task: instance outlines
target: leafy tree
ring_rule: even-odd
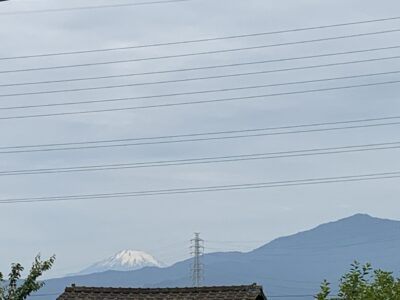
[[[330,294],[331,290],[330,289],[330,283],[325,280],[324,280],[321,285],[320,287],[320,291],[315,297],[315,299],[319,300],[323,300],[327,299]]]
[[[320,291],[314,298],[318,300],[336,299],[339,300],[400,300],[400,279],[395,279],[392,273],[379,270],[373,270],[370,264],[361,265],[357,262],[354,262],[351,267],[350,271],[341,278],[339,286],[339,294],[331,297],[331,289],[329,283],[325,280],[321,285]]]
[[[23,300],[27,298],[31,293],[36,291],[43,287],[44,283],[37,280],[43,273],[51,268],[55,261],[55,256],[51,257],[47,260],[42,261],[40,255],[37,255],[27,277],[23,281],[21,278],[24,268],[20,263],[15,263],[11,265],[11,270],[8,277],[8,280],[4,279],[3,275],[4,274],[0,273],[0,300]]]

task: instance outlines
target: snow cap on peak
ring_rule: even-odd
[[[78,273],[79,275],[87,274],[103,272],[108,271],[132,271],[140,269],[146,267],[163,267],[163,264],[151,255],[143,251],[133,250],[123,250],[108,258],[98,262]]]
[[[161,266],[161,263],[158,261],[151,255],[147,253],[142,251],[132,250],[123,250],[112,256],[109,258],[108,263],[112,261],[117,263],[117,262],[121,265],[125,265],[134,267],[135,266],[139,265],[154,266]]]

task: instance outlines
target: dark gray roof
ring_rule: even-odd
[[[234,286],[197,287],[199,288],[111,288],[89,287],[67,287],[62,295],[57,298],[59,300],[204,300],[266,300],[262,287],[255,284],[250,285]]]

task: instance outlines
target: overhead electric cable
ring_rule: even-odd
[[[341,86],[335,87],[314,89],[294,91],[259,95],[225,98],[213,99],[207,100],[189,101],[157,104],[129,107],[92,110],[65,112],[51,113],[40,114],[22,115],[0,117],[0,120],[25,119],[32,118],[53,117],[71,115],[77,115],[99,113],[112,112],[147,109],[160,108],[174,107],[191,105],[195,105],[215,103],[231,102],[236,101],[251,100],[274,97],[289,95],[293,95],[313,93],[359,88],[377,86],[396,84],[400,83],[400,80],[394,80],[392,81],[376,82],[372,83],[353,85]],[[131,98],[122,98],[118,99],[114,99],[95,101],[98,102],[120,101],[122,99],[133,99]],[[79,103],[85,103],[84,101]]]
[[[58,83],[73,82],[95,80],[129,77],[137,76],[139,73],[127,73],[123,74],[109,75],[101,76],[87,77],[73,78],[53,80],[37,81],[19,82],[0,84],[0,87],[6,87],[21,86],[32,85],[49,84]],[[313,68],[321,67],[334,66],[345,64],[349,64],[387,60],[400,58],[400,56],[393,56],[389,57],[375,58],[370,59],[342,62],[316,65],[300,67],[296,67],[283,69],[270,70],[275,72],[297,70]],[[187,81],[198,80],[204,79],[201,77],[199,78],[189,78],[172,80],[156,81],[145,83],[137,83],[137,85],[147,85],[165,83],[183,82]],[[228,65],[223,65],[212,67],[203,67],[206,68],[211,68],[230,67],[239,65],[258,64],[262,64],[266,61],[262,61],[260,62],[253,62],[240,64]],[[218,78],[222,78],[213,76],[214,77],[205,77],[205,79]],[[183,69],[186,71],[194,69]],[[248,73],[244,73],[247,75]]]
[[[201,70],[221,68],[241,66],[248,65],[268,63],[287,61],[325,57],[370,52],[387,50],[391,50],[400,48],[400,45],[394,45],[396,46],[391,46],[375,48],[371,48],[358,50],[338,52],[303,56],[297,57],[282,58],[265,60],[249,62],[215,65],[199,67],[186,68],[166,70],[144,72],[132,73],[128,76],[135,76],[150,75],[171,73]],[[15,73],[21,72],[40,71],[53,70],[57,69],[72,68],[87,67],[104,65],[137,62],[138,59],[124,59],[122,60],[115,60],[99,62],[87,63],[64,65],[58,66],[40,67],[20,69],[10,70],[0,70],[0,74]],[[139,59],[139,61],[143,60],[144,59]]]
[[[124,163],[112,164],[90,165],[74,167],[48,168],[33,169],[13,170],[0,170],[0,176],[40,175],[41,174],[56,174],[82,172],[105,171],[129,169],[141,168],[164,167],[188,165],[207,164],[248,161],[255,160],[263,160],[283,158],[306,157],[310,156],[353,153],[372,151],[396,149],[400,149],[400,142],[389,142],[385,143],[381,143],[335,147],[322,148],[304,149],[289,151],[272,152],[251,154],[247,154],[223,156],[206,157],[172,160],[150,161],[144,162]]]
[[[47,94],[63,93],[87,91],[109,89],[151,85],[164,84],[196,81],[218,79],[257,75],[296,70],[308,69],[333,66],[384,60],[399,59],[400,56],[363,60],[317,65],[281,69],[265,70],[249,72],[209,76],[187,78],[170,80],[156,81],[110,85],[105,85],[92,87],[74,88],[54,90],[49,90],[28,92],[24,92],[4,94],[0,94],[0,98],[8,97],[27,96]],[[209,93],[260,88],[279,86],[320,82],[368,77],[394,74],[398,74],[400,70],[393,70],[395,71],[390,71],[374,73],[360,74],[346,76],[336,77],[289,82],[261,85],[246,87],[242,87],[219,89],[209,90],[198,92],[189,92],[159,95],[153,97],[162,97],[182,95],[188,95]],[[0,107],[0,110],[9,109],[16,109],[27,108],[44,107],[41,105],[27,105],[29,106]],[[67,105],[65,104],[51,104],[43,106],[54,106]],[[136,98],[129,98],[130,100],[137,99],[143,99],[140,97]],[[147,99],[154,96],[143,96]],[[73,105],[77,103],[76,101]]]
[[[302,124],[260,128],[251,128],[235,130],[207,132],[201,132],[185,134],[157,136],[130,138],[118,139],[96,140],[61,143],[36,144],[26,145],[4,146],[0,147],[0,154],[5,154],[55,151],[76,150],[115,147],[138,146],[190,142],[231,139],[262,136],[320,132],[375,127],[383,126],[400,125],[400,116],[387,116],[385,117],[375,118],[353,119],[349,120]],[[394,122],[363,124],[370,122],[382,122],[384,121],[396,121]],[[339,127],[336,125],[348,125]],[[335,127],[326,127],[328,126],[337,126]],[[283,130],[292,130],[290,131],[281,131]]]
[[[135,197],[185,194],[211,192],[241,190],[287,187],[335,183],[352,182],[400,178],[400,171],[394,171],[392,172],[375,173],[354,175],[327,177],[311,178],[292,180],[263,182],[255,183],[220,185],[198,187],[178,188],[170,189],[148,190],[125,192],[86,194],[66,195],[42,197],[8,198],[0,200],[0,204],[34,203],[43,202],[77,201],[81,200],[102,199],[125,198]]]
[[[264,36],[286,33],[332,28],[346,26],[357,25],[380,22],[399,20],[400,16],[386,18],[374,19],[351,22],[333,24],[316,26],[299,28],[286,29],[274,31],[243,34],[215,37],[187,40],[147,44],[108,48],[98,49],[84,50],[61,52],[48,53],[24,55],[7,57],[0,57],[0,60],[6,60],[19,59],[43,57],[67,55],[82,54],[113,51],[135,49],[154,47],[186,44],[216,41],[234,39],[253,37]]]
[[[240,51],[262,49],[266,48],[284,46],[302,44],[344,39],[374,35],[385,34],[389,33],[400,32],[400,29],[392,29],[383,31],[373,32],[339,36],[334,37],[306,40],[291,42],[272,44],[239,48],[199,52],[182,54],[161,56],[155,57],[140,58],[130,61],[143,61],[165,59],[194,56],[215,54]],[[78,65],[68,65],[48,67],[43,67],[27,69],[6,70],[0,71],[0,73],[10,73],[32,71],[55,69],[66,68],[89,65],[87,64],[80,64]]]
[[[349,243],[344,244],[340,244],[336,241],[333,243],[327,244],[323,244],[319,243],[317,244],[307,243],[300,246],[285,247],[284,249],[275,249],[277,253],[269,253],[268,255],[274,256],[285,255],[296,253],[300,253],[299,250],[318,250],[311,253],[321,253],[320,249],[326,252],[328,248],[330,250],[341,248],[346,248],[363,245],[372,244],[387,243],[385,242],[399,241],[400,239],[399,235],[394,235],[389,238],[376,240],[372,241],[365,241]],[[282,250],[286,250],[286,253],[282,253]],[[310,252],[307,253],[310,254]]]
[[[74,7],[64,8],[51,8],[47,9],[27,10],[20,11],[0,12],[0,16],[25,15],[30,14],[46,13],[55,12],[65,12],[69,11],[88,10],[98,9],[115,8],[122,8],[127,7],[140,6],[160,4],[165,4],[181,2],[187,2],[193,0],[165,0],[163,1],[149,1],[141,2],[127,3],[107,5],[85,6]]]
[[[31,297],[37,297],[52,296],[59,296],[63,293],[61,292],[59,293],[51,293],[39,294],[35,294],[29,296]]]
[[[43,108],[49,107],[72,106],[86,104],[93,104],[113,102],[130,101],[149,99],[163,98],[181,96],[195,95],[213,93],[226,92],[242,90],[247,90],[265,88],[270,87],[291,85],[321,82],[339,80],[360,78],[394,74],[398,74],[400,71],[396,70],[392,71],[364,74],[359,74],[347,76],[316,79],[301,81],[287,82],[271,84],[258,85],[239,87],[218,89],[214,89],[195,91],[163,94],[143,96],[118,98],[95,100],[90,100],[69,102],[38,104],[0,107],[0,110],[16,110],[20,109]],[[33,95],[30,93],[26,94],[19,94],[19,96],[26,95]],[[10,96],[8,95],[0,95],[0,96]]]

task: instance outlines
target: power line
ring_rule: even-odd
[[[130,138],[120,139],[97,140],[62,143],[38,144],[28,145],[6,146],[0,147],[0,154],[24,153],[56,151],[77,150],[100,148],[136,146],[191,142],[231,139],[290,134],[306,133],[331,131],[352,129],[385,126],[399,125],[400,121],[374,124],[359,124],[359,123],[388,121],[399,120],[400,116],[386,116],[388,117],[357,119],[317,123],[300,124],[294,125],[259,128],[251,128],[225,131],[203,132],[185,134]],[[311,128],[315,127],[341,125],[350,125],[350,126],[319,128]],[[270,131],[287,130],[290,129],[293,131],[286,131],[272,132]],[[109,144],[111,143],[124,143],[122,144]]]
[[[315,249],[320,250],[333,249],[344,248],[363,245],[381,243],[389,242],[394,241],[399,241],[400,239],[398,236],[392,236],[388,239],[383,239],[372,241],[352,242],[354,243],[338,244],[337,242],[326,244],[320,244],[322,243],[314,244],[310,243],[302,244],[305,246],[298,246],[290,247],[286,246],[283,248],[272,249],[280,252],[283,250],[304,250]],[[229,244],[240,245],[252,243],[262,244],[266,244],[266,240],[250,241],[211,241],[207,240],[207,243],[216,244]],[[212,249],[224,249],[222,248],[209,248]],[[271,255],[276,256],[275,253]],[[293,255],[293,252],[289,253]],[[264,255],[268,256],[269,254]]]
[[[70,150],[82,150],[102,148],[110,148],[121,147],[138,146],[151,145],[168,144],[190,142],[210,141],[215,140],[224,140],[231,139],[248,138],[266,136],[283,135],[288,134],[309,133],[353,129],[368,128],[372,127],[389,126],[400,125],[400,122],[392,122],[390,123],[369,124],[365,125],[357,125],[342,127],[324,128],[320,129],[304,130],[290,131],[286,132],[268,133],[261,133],[241,135],[234,135],[219,137],[210,137],[202,138],[186,139],[178,140],[162,141],[148,142],[130,143],[120,144],[106,145],[84,146],[73,147],[53,148],[38,149],[20,150],[12,150],[0,151],[0,154],[32,153],[37,152],[65,151]]]
[[[244,244],[255,244],[253,243],[262,244],[266,244],[266,241],[264,240],[239,240],[235,241],[229,240],[208,240],[207,238],[206,242],[212,244],[237,244],[235,245]]]
[[[113,112],[135,110],[159,108],[175,107],[182,106],[193,105],[228,102],[259,99],[289,95],[293,95],[313,93],[342,90],[358,88],[377,86],[396,84],[400,83],[400,80],[395,80],[393,81],[387,81],[363,84],[342,86],[326,88],[312,89],[268,94],[236,97],[213,99],[208,100],[188,101],[148,105],[129,107],[91,110],[67,112],[49,113],[43,114],[23,115],[0,117],[0,120],[25,119],[32,118],[53,117],[71,115],[76,115],[98,113]],[[100,102],[119,101],[123,99],[139,99],[137,98],[121,98],[117,99],[100,100],[95,102]],[[79,102],[80,104],[85,103],[91,103],[87,101],[85,102]],[[154,96],[150,96],[148,97],[154,98]],[[147,97],[139,97],[144,99]]]
[[[134,86],[138,86],[159,84],[183,82],[199,80],[213,79],[230,77],[251,75],[278,72],[297,70],[343,65],[378,61],[396,59],[400,58],[400,56],[391,56],[387,57],[375,58],[361,60],[357,60],[333,63],[325,64],[321,64],[288,68],[259,71],[255,72],[237,73],[224,75],[220,75],[190,78],[156,81],[123,85],[124,86],[115,86],[113,87]],[[103,76],[88,77],[67,79],[26,82],[9,83],[1,84],[0,83],[0,87],[8,87],[32,85],[60,83],[82,81],[106,79],[128,77],[138,76],[138,73],[129,73],[127,74],[122,74]],[[266,61],[261,61],[259,62],[254,62],[234,64],[236,66],[245,65],[264,64]],[[203,67],[208,68],[232,67],[234,65],[229,65],[223,65],[211,67]],[[185,69],[188,70],[193,70],[191,69]]]
[[[61,196],[39,197],[13,198],[0,200],[0,204],[34,203],[43,202],[50,202],[71,201],[101,199],[124,198],[135,197],[154,196],[199,193],[210,192],[217,192],[239,190],[246,190],[283,187],[301,186],[323,184],[333,183],[354,182],[400,178],[400,171],[393,172],[375,173],[366,174],[342,176],[331,177],[313,178],[293,180],[275,181],[256,183],[235,184],[198,187],[180,188],[171,189],[151,190],[111,193],[91,194],[69,195]]]
[[[28,296],[31,297],[37,297],[52,296],[59,296],[63,293],[61,292],[59,293],[51,293],[39,294],[35,294]]]
[[[83,10],[103,9],[108,8],[118,8],[138,6],[152,5],[161,4],[165,4],[181,2],[187,2],[193,0],[165,0],[163,1],[151,1],[143,2],[127,3],[121,4],[103,5],[89,6],[85,6],[65,8],[43,9],[34,10],[18,11],[4,12],[0,13],[0,16],[23,15],[30,14],[44,13],[55,12],[63,12]]]
[[[273,152],[249,154],[207,157],[183,159],[127,163],[92,165],[73,167],[50,168],[15,170],[10,170],[0,171],[0,176],[40,175],[41,174],[56,174],[82,172],[105,171],[130,169],[141,168],[166,167],[188,165],[209,164],[233,162],[239,162],[255,160],[263,160],[283,158],[290,158],[337,154],[356,153],[362,152],[383,150],[396,149],[400,149],[400,142],[390,142],[388,143],[380,143],[337,147],[319,148],[307,149],[288,151]]]
[[[140,86],[164,84],[197,81],[239,77],[265,74],[288,71],[334,66],[385,60],[398,59],[400,58],[400,56],[394,56],[392,57],[378,58],[374,59],[351,61],[337,63],[323,64],[291,68],[255,71],[251,72],[237,73],[210,76],[196,77],[180,79],[132,83],[112,85],[106,85],[91,87],[76,88],[53,90],[38,91],[17,93],[0,94],[0,97],[6,97],[27,96],[47,94],[63,93],[88,91],[119,88]],[[144,96],[146,99],[154,97],[161,97],[186,95],[220,92],[236,90],[240,90],[290,85],[310,83],[357,78],[396,74],[400,72],[399,70],[364,74],[359,74],[347,76],[336,77],[289,82],[243,87],[229,88],[209,90],[197,92],[189,92],[168,94],[152,96]],[[0,109],[16,109],[27,108],[44,107],[41,105],[31,105],[27,106],[21,106],[1,108]],[[52,104],[48,105],[43,106],[59,106],[63,104]],[[127,98],[130,99],[143,99],[141,96],[136,98]],[[72,102],[73,106],[78,102]]]
[[[133,73],[129,74],[129,76],[135,76],[150,75],[172,73],[177,72],[181,72],[201,70],[210,69],[232,67],[248,65],[267,63],[287,61],[333,56],[350,54],[363,53],[377,51],[397,49],[400,48],[399,44],[394,46],[391,46],[365,49],[349,51],[329,53],[296,57],[275,59],[266,60],[250,62],[215,65],[199,67],[187,68],[176,69],[160,71],[151,71],[147,72]],[[109,61],[88,63],[56,66],[44,67],[30,68],[11,70],[0,70],[0,74],[14,73],[21,72],[39,71],[59,69],[70,68],[87,67],[112,64],[127,63],[141,61],[144,59],[126,59],[122,60],[113,60]],[[243,48],[236,48],[232,49],[228,49],[229,51],[234,50],[243,50]],[[144,60],[152,59],[154,58],[145,58]],[[158,59],[161,57],[157,57],[153,59]]]
[[[394,30],[389,30],[374,32],[356,34],[316,39],[299,41],[282,43],[272,44],[257,46],[229,49],[210,51],[199,52],[182,54],[162,56],[154,57],[140,58],[130,61],[143,61],[174,58],[195,56],[215,54],[231,52],[250,50],[261,49],[273,47],[301,44],[311,43],[325,41],[344,39],[358,37],[374,35],[398,32],[400,31],[400,29],[392,29]],[[0,71],[0,73],[10,73],[32,71],[55,69],[74,67],[81,66],[89,65],[87,64],[80,64],[78,65],[65,65],[61,66],[45,67],[26,69],[8,70]]]
[[[283,256],[292,255],[295,253],[300,256],[299,250],[321,250],[319,251],[306,252],[308,254],[325,253],[332,249],[337,249],[346,248],[364,245],[378,244],[382,243],[399,241],[400,239],[398,236],[394,236],[391,238],[372,241],[366,241],[358,242],[343,244],[339,244],[336,242],[332,244],[327,244],[323,245],[319,244],[312,244],[308,243],[305,247],[298,246],[292,247],[286,247],[283,249],[273,249],[278,251],[278,253],[271,253],[265,254],[262,256]],[[293,252],[288,252],[284,253],[280,250],[288,250]]]
[[[319,243],[317,244],[307,243],[303,245],[291,247],[286,246],[282,248],[271,249],[274,251],[272,252],[260,254],[264,257],[271,257],[290,256],[294,254],[301,256],[306,255],[298,250],[320,250],[305,253],[308,255],[314,255],[320,253],[325,253],[330,250],[335,249],[339,249],[353,247],[357,246],[366,245],[376,244],[390,242],[395,242],[400,240],[400,238],[396,236],[392,236],[391,238],[375,240],[376,241],[365,241],[350,243],[342,244],[335,242],[328,244],[323,244]],[[207,243],[216,244],[229,244],[233,243],[239,245],[250,241],[213,241],[208,241],[207,239]],[[206,247],[209,249],[214,250],[227,250],[224,248]],[[258,242],[257,243],[265,245],[265,241],[252,241],[252,243]],[[290,250],[285,252],[281,250]]]
[[[243,38],[254,37],[278,34],[293,32],[297,32],[321,29],[333,28],[338,27],[356,25],[372,23],[389,21],[394,20],[399,20],[400,18],[399,16],[384,18],[374,19],[352,22],[324,25],[310,27],[296,28],[274,31],[253,33],[207,38],[188,40],[168,42],[129,46],[87,50],[83,50],[64,52],[47,53],[27,55],[16,56],[8,57],[0,57],[0,60],[6,60],[45,57],[54,56],[69,55],[102,52],[117,51],[121,50],[136,49],[153,47],[166,46],[196,43],[216,41],[234,39]],[[184,0],[177,0],[182,1]]]
[[[335,249],[339,249],[358,246],[365,245],[377,244],[382,243],[399,241],[400,238],[396,236],[391,236],[391,238],[382,239],[371,241],[365,241],[350,243],[342,244],[335,242],[328,244],[320,244],[322,243],[315,244],[311,243],[307,243],[303,245],[291,247],[286,246],[282,248],[271,249],[274,251],[272,252],[260,254],[264,257],[270,257],[289,256],[295,254],[304,256],[304,253],[298,251],[301,250],[321,250],[317,251],[308,252],[305,254],[312,254],[325,253],[330,250]],[[239,245],[250,241],[209,241],[207,239],[207,243],[216,244],[228,244],[233,243]],[[208,249],[215,250],[226,250],[226,248],[207,247]],[[253,243],[257,242],[257,243],[261,244],[266,245],[265,241],[251,241]],[[290,250],[286,252],[282,252],[282,250]]]

